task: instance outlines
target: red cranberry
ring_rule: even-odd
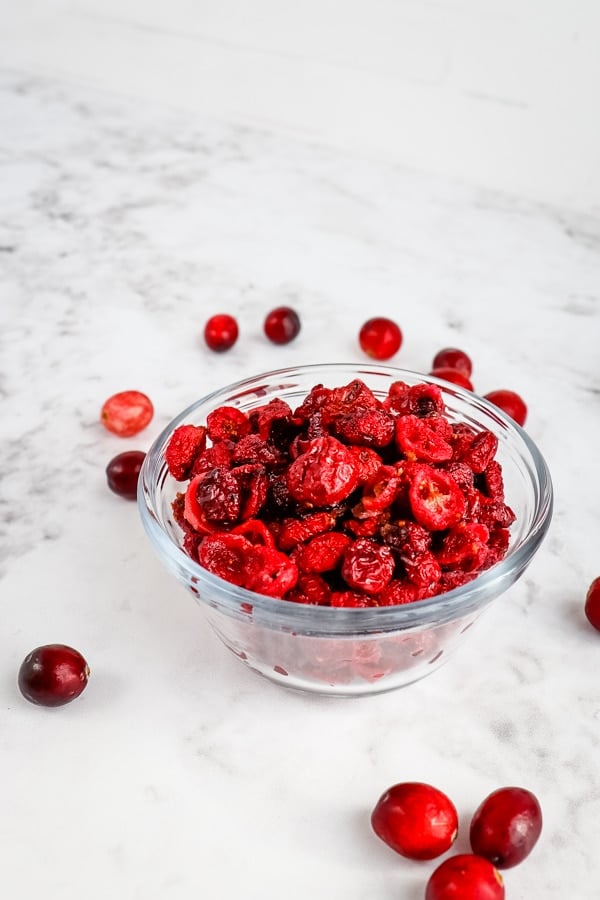
[[[372,812],[371,823],[376,834],[396,852],[406,857],[417,860],[433,859],[445,852],[452,846],[458,831],[458,817],[455,807],[446,795],[431,785],[415,782],[395,784],[383,794]]]
[[[472,391],[473,389],[473,385],[468,376],[461,370],[457,368],[447,367],[437,367],[432,369],[429,375],[445,380],[465,389]]]
[[[137,485],[140,470],[146,454],[140,451],[126,451],[114,457],[109,463],[106,469],[107,482],[110,489],[119,496],[129,500],[135,500],[137,496]]]
[[[299,316],[293,309],[284,306],[272,310],[267,316],[264,323],[264,331],[268,339],[277,344],[287,344],[297,337],[301,327]]]
[[[469,854],[459,854],[446,859],[432,874],[426,886],[425,900],[505,900],[505,891],[502,876],[489,861],[480,856]]]
[[[588,620],[596,629],[600,630],[600,576],[591,583],[587,593],[585,605],[585,613]]]
[[[526,421],[527,413],[527,409],[526,405],[520,396],[515,392],[508,390],[498,390],[485,394],[484,398],[502,410],[518,424],[522,427]]]
[[[403,336],[401,331],[397,324],[388,318],[379,317],[368,320],[361,328],[359,334],[359,343],[362,350],[369,356],[378,360],[386,360],[392,357],[401,347]]]
[[[236,343],[239,332],[236,320],[231,316],[227,314],[217,314],[209,319],[206,323],[204,330],[204,336],[207,346],[212,350],[216,352],[224,352],[228,350]]]
[[[448,368],[455,369],[461,372],[468,378],[472,375],[472,362],[468,355],[462,350],[455,348],[444,348],[435,355],[432,365],[432,369],[441,368]]]
[[[130,437],[135,435],[145,428],[151,421],[154,413],[153,405],[146,395],[138,391],[128,390],[113,395],[106,400],[101,411],[101,420],[104,426],[111,432],[122,437]]]
[[[540,806],[535,796],[527,790],[516,787],[505,787],[495,791],[487,797],[475,812],[470,827],[470,843],[474,852],[486,858],[498,868],[503,869],[515,866],[528,856],[539,838],[542,827],[542,815]]]
[[[68,703],[80,695],[86,687],[90,673],[89,667],[81,654],[71,647],[60,644],[52,644],[38,647],[27,655],[20,667],[18,675],[18,685],[21,692],[26,699],[35,704],[50,707],[60,706]]]

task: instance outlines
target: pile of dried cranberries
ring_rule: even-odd
[[[166,450],[166,463],[174,479],[190,482],[173,503],[174,516],[184,533],[184,550],[214,575],[258,593],[306,604],[346,607],[391,606],[430,597],[468,582],[506,555],[514,512],[505,504],[501,466],[495,458],[498,440],[491,432],[448,420],[441,391],[435,385],[394,382],[382,401],[359,379],[332,389],[317,384],[294,411],[280,398],[247,412],[225,405],[208,414],[206,425],[185,424],[174,431]]]

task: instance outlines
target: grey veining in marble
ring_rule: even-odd
[[[486,794],[502,784],[518,783],[537,792],[545,813],[544,835],[530,860],[506,874],[507,897],[591,900],[600,895],[596,840],[599,811],[600,637],[582,618],[583,597],[591,579],[600,574],[598,544],[600,412],[600,222],[236,126],[204,120],[5,70],[0,75],[0,440],[3,460],[0,488],[0,693],[1,893],[15,900],[100,898],[187,900],[194,896],[266,900],[422,898],[429,867],[404,862],[371,836],[369,810],[389,783],[412,779],[429,781],[450,792],[462,815],[457,850],[467,849],[468,817]],[[135,509],[106,490],[103,467],[121,449],[145,448],[172,416],[199,396],[245,375],[296,363],[362,359],[355,338],[362,322],[372,314],[392,315],[405,332],[397,365],[428,372],[435,351],[456,344],[471,353],[478,392],[504,387],[519,390],[529,405],[528,430],[548,459],[556,488],[556,513],[550,536],[524,578],[488,611],[461,652],[440,672],[396,694],[345,703],[288,694],[246,672],[206,629],[201,613],[161,568],[142,532]],[[13,683],[19,662],[32,647],[52,641],[71,643],[82,650],[92,666],[91,685],[79,701],[54,713],[26,705]],[[123,441],[102,430],[97,417],[107,395],[130,387],[146,391],[155,403],[155,420],[139,437]],[[296,306],[304,324],[298,340],[284,348],[268,344],[261,331],[266,311],[282,302]],[[212,356],[200,340],[205,319],[218,310],[239,318],[240,340],[228,354]]]

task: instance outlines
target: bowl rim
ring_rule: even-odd
[[[416,627],[430,622],[441,623],[470,613],[482,607],[500,593],[502,584],[512,578],[507,587],[520,576],[538,549],[548,530],[552,518],[554,497],[550,470],[540,450],[524,429],[494,405],[475,393],[433,376],[402,368],[375,363],[345,363],[305,364],[276,369],[246,377],[215,390],[190,404],[169,422],[154,440],[145,457],[138,482],[138,507],[144,528],[158,553],[172,568],[185,571],[189,580],[197,589],[197,599],[247,621],[250,613],[253,620],[272,627],[276,624],[310,633],[333,635]],[[157,480],[151,477],[165,468],[164,456],[162,466],[157,465],[172,432],[201,407],[227,397],[230,401],[249,392],[248,388],[263,380],[331,372],[358,377],[362,374],[385,375],[392,379],[434,384],[480,411],[519,438],[527,450],[537,481],[531,479],[536,501],[531,526],[518,548],[468,583],[433,597],[395,606],[358,608],[343,608],[300,604],[260,594],[227,582],[205,569],[172,540],[160,524],[152,497]]]

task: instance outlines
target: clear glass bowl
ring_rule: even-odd
[[[437,670],[460,644],[483,609],[521,577],[539,547],[550,524],[553,502],[551,478],[543,457],[526,432],[491,404],[474,394],[431,377],[383,365],[329,364],[290,368],[258,375],[221,389],[196,402],[177,416],[155,440],[145,459],[139,478],[138,501],[143,523],[158,557],[200,604],[212,628],[228,648],[251,669],[286,687],[336,696],[362,696],[403,687]],[[183,424],[204,424],[209,413],[220,405],[236,406],[246,412],[279,396],[295,409],[316,383],[331,387],[344,385],[358,377],[378,396],[384,397],[393,381],[436,383],[443,391],[449,420],[491,430],[499,440],[497,459],[502,463],[507,501],[516,514],[507,557],[466,585],[432,598],[394,607],[347,609],[304,605],[263,596],[231,584],[205,570],[181,549],[181,532],[172,515],[171,501],[184,487],[170,476],[165,461],[165,450],[174,429]]]

